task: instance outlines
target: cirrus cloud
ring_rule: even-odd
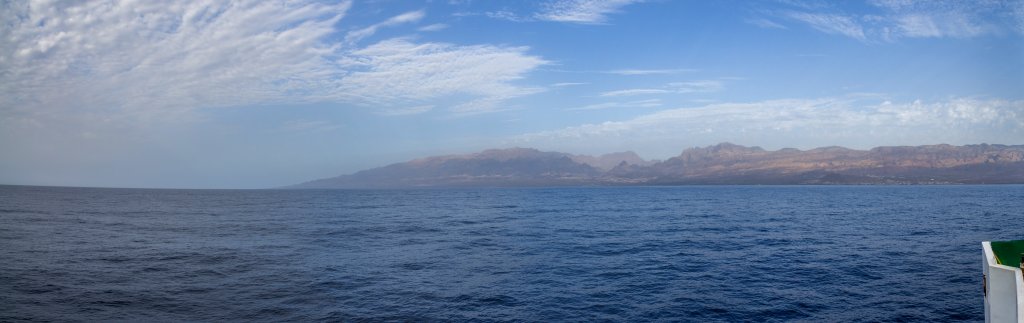
[[[541,89],[516,86],[512,82],[522,78],[524,74],[547,62],[541,58],[525,54],[527,47],[506,47],[486,45],[464,46],[436,43],[417,44],[403,39],[391,39],[354,51],[341,61],[341,65],[351,73],[343,78],[336,94],[340,100],[382,106],[390,106],[460,95],[470,95],[478,98],[466,104],[482,101],[497,103],[504,100],[541,91]],[[485,112],[494,109],[478,108],[474,112]]]
[[[550,2],[544,4],[543,10],[534,16],[541,20],[585,24],[601,24],[606,22],[608,14],[617,12],[622,7],[639,1],[637,0],[559,0]]]
[[[376,33],[379,29],[409,23],[419,22],[425,15],[425,10],[418,10],[405,13],[395,16],[384,21],[365,28],[349,32],[346,36],[346,41],[351,42],[356,42],[364,38],[371,36]]]
[[[349,2],[330,4],[317,1],[206,1],[164,4],[108,1],[53,3],[12,3],[0,7],[0,39],[0,109],[3,120],[27,123],[62,117],[88,123],[95,119],[167,120],[167,116],[213,107],[329,102],[370,106],[383,110],[382,115],[421,113],[430,109],[407,109],[434,105],[437,98],[456,98],[465,102],[483,99],[498,102],[539,91],[513,83],[547,61],[527,53],[527,47],[417,43],[410,39],[394,38],[359,47],[355,43],[382,28],[414,23],[424,18],[424,10],[408,12],[345,35],[346,42],[339,42],[337,26],[351,6]]]
[[[319,40],[334,32],[333,25],[343,16],[350,4],[243,2],[205,2],[158,4],[96,1],[79,3],[27,3],[5,6],[1,18],[6,26],[3,36],[11,41],[0,43],[0,94],[0,112],[35,110],[60,111],[90,109],[120,110],[130,112],[183,110],[198,107],[238,105],[283,101],[299,91],[299,85],[322,84],[339,74],[330,67],[326,58],[340,50]]]
[[[906,0],[874,0],[869,2],[878,12],[870,14],[845,12],[818,7],[780,12],[780,16],[804,23],[813,28],[826,33],[847,36],[863,42],[884,41],[893,41],[903,38],[969,38],[989,34],[997,34],[1004,31],[1024,33],[1024,5],[1019,2],[991,1],[954,1],[940,0],[928,1]]]

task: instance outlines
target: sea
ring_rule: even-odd
[[[0,321],[219,321],[521,321],[846,322],[907,321],[983,321],[982,241],[1024,239],[1024,185],[985,186],[714,186],[521,188],[377,190],[212,190],[122,189],[0,186]]]

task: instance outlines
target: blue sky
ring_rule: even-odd
[[[886,145],[1002,143],[1024,145],[1024,2],[1018,1],[621,1],[207,1],[181,2],[4,2],[0,15],[0,184],[142,187],[258,188],[291,184],[425,156],[516,146],[585,154],[632,150],[649,159],[665,159],[689,147],[728,142],[774,149],[838,145],[860,149]]]

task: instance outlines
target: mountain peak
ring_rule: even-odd
[[[575,155],[571,156],[572,160],[576,162],[586,164],[599,169],[606,171],[613,169],[622,163],[633,165],[646,166],[653,163],[643,159],[633,151],[610,153],[602,155],[596,157],[587,155]]]
[[[717,151],[753,151],[760,152],[765,150],[758,146],[751,146],[749,147],[735,144],[728,142],[723,142],[716,145],[709,147]]]
[[[690,148],[685,150],[678,156],[672,158],[679,159],[685,162],[694,162],[714,160],[744,158],[751,156],[765,154],[765,150],[758,146],[748,147],[725,142],[711,146]]]

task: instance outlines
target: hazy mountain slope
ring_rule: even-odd
[[[644,160],[634,152],[629,151],[601,155],[596,157],[587,155],[574,155],[570,157],[574,161],[592,166],[603,171],[607,171],[612,169],[624,162],[629,165],[649,166],[655,162]]]
[[[358,172],[354,174],[312,181],[296,186],[302,188],[369,187],[403,187],[485,185],[503,186],[508,185],[543,185],[554,182],[563,183],[574,183],[587,181],[601,174],[601,171],[589,165],[573,161],[570,155],[556,152],[543,152],[533,149],[514,148],[489,150],[474,154],[429,157]]]

